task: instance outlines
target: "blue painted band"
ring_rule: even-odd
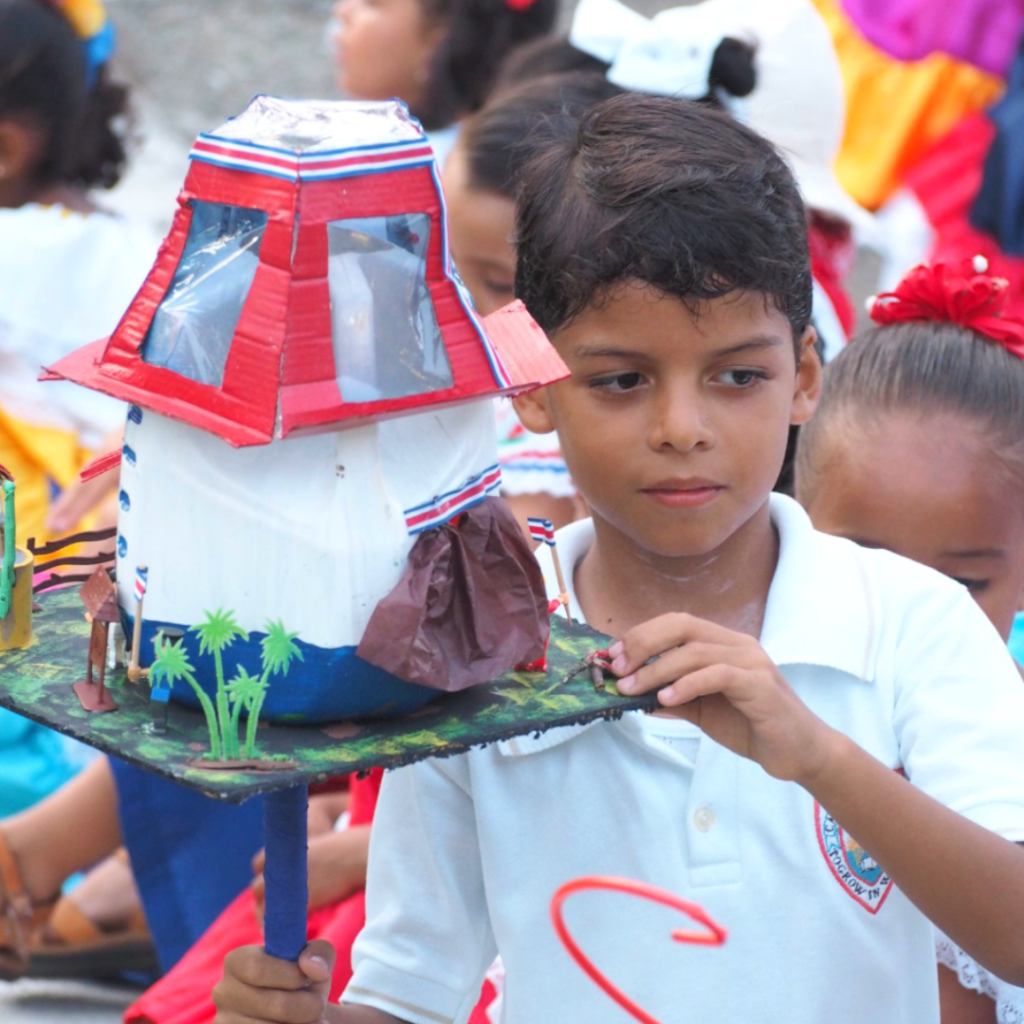
[[[404,681],[360,659],[353,645],[329,650],[300,640],[295,641],[304,658],[293,661],[286,676],[271,676],[259,720],[292,725],[404,714],[417,710],[439,695],[439,691]],[[140,664],[147,668],[155,658],[154,640],[159,630],[171,627],[185,631],[181,644],[195,670],[198,684],[212,699],[216,693],[215,663],[211,653],[200,654],[198,636],[188,628],[191,624],[153,620],[143,617]],[[222,654],[228,683],[239,665],[257,676],[262,672],[261,643],[266,634],[252,631],[246,640],[236,639]],[[174,685],[171,700],[199,709],[199,700],[187,682]],[[126,637],[131,637],[134,616],[121,609],[122,623]]]

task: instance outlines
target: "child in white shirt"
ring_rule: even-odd
[[[576,615],[615,638],[613,667],[625,693],[656,691],[665,715],[564,729],[402,769],[386,777],[371,845],[366,928],[353,953],[355,973],[340,1008],[325,1006],[330,947],[313,943],[294,966],[251,947],[230,955],[215,996],[219,1024],[279,1022],[463,1024],[496,951],[506,965],[505,1024],[618,1020],[622,1015],[572,963],[554,938],[547,907],[558,886],[580,875],[613,874],[655,884],[703,905],[730,933],[722,948],[672,947],[668,932],[682,924],[671,911],[606,893],[576,896],[566,907],[566,922],[593,961],[657,1019],[674,1022],[747,1021],[811,1024],[827,1019],[924,1024],[939,1020],[932,921],[994,974],[1019,984],[1024,978],[1024,849],[1024,758],[1016,723],[1024,713],[1024,690],[1000,638],[963,589],[922,566],[817,533],[795,502],[769,495],[782,463],[789,427],[811,417],[820,387],[802,202],[790,172],[768,143],[720,114],[678,100],[626,95],[601,104],[553,137],[524,175],[517,221],[517,291],[572,370],[571,379],[516,402],[525,426],[537,432],[558,429],[565,457],[593,518],[563,530],[559,546],[571,572]]]

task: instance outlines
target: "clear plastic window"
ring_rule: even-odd
[[[149,364],[164,367],[199,383],[221,386],[230,346],[259,262],[259,251],[268,217],[264,211],[191,200],[193,212],[188,238],[172,283],[157,311],[142,347],[142,359]]]
[[[344,401],[356,403],[398,398],[449,388],[454,382],[425,277],[430,225],[428,214],[415,214],[336,221],[328,224],[329,257],[328,270],[333,344],[338,383]]]

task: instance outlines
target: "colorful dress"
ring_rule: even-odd
[[[847,17],[872,44],[901,61],[918,61],[937,51],[998,76],[1005,75],[1011,63],[1024,27],[1024,2],[1020,0],[944,0],[939,18],[934,0],[843,0],[842,5]]]
[[[895,190],[907,169],[964,117],[988,106],[1001,94],[1002,77],[943,52],[915,53],[921,59],[911,62],[880,47],[897,31],[897,15],[907,7],[922,7],[906,0],[901,4],[846,0],[813,0],[830,28],[843,75],[847,104],[845,138],[835,167],[841,182],[851,196],[868,209],[878,209]],[[891,12],[886,31],[867,35],[867,19],[858,17],[869,10],[873,20],[878,7]],[[946,7],[941,18],[936,16],[932,5],[926,26],[948,23]],[[956,52],[965,59],[974,54],[960,47]],[[908,21],[903,21],[899,30],[908,34]],[[949,7],[964,8],[962,0]],[[922,36],[915,45],[920,49]]]
[[[509,400],[499,399],[496,403],[499,445],[498,450],[502,479],[501,494],[512,497],[534,494],[548,494],[558,498],[573,498],[576,490],[560,450],[560,443],[557,433],[535,434],[523,426]]]

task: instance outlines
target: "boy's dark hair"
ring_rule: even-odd
[[[465,156],[470,184],[475,188],[515,198],[523,168],[549,135],[567,132],[589,108],[622,92],[601,74],[581,72],[548,76],[529,81],[520,87],[497,92],[480,111],[467,120],[462,129],[459,145]]]
[[[769,142],[717,110],[684,100],[627,93],[597,105],[549,141],[522,174],[517,221],[518,258],[515,291],[548,334],[561,329],[624,281],[638,280],[699,310],[699,304],[741,289],[763,293],[787,318],[797,343],[810,321],[812,290],[804,206],[792,172]]]
[[[127,89],[109,81],[106,67],[98,68],[90,88],[88,81],[84,45],[59,10],[39,0],[0,0],[0,118],[18,118],[42,129],[47,143],[34,175],[39,185],[59,184],[109,188],[118,182],[127,158],[123,129],[117,122],[127,114]]]
[[[1024,482],[1024,362],[997,343],[956,324],[913,321],[894,325],[874,327],[855,339],[825,368],[822,394],[815,414],[801,430],[796,456],[796,486],[801,502],[812,497],[817,487],[820,461],[830,431],[838,427],[846,431],[870,424],[880,415],[898,413],[923,416],[955,416],[977,424],[984,434],[986,449]]]
[[[495,80],[495,91],[516,86],[535,78],[575,72],[591,72],[605,75],[609,70],[611,65],[572,46],[567,36],[547,36],[516,48],[501,64]],[[718,92],[722,91],[734,97],[748,96],[756,86],[755,49],[749,43],[730,37],[724,37],[714,52],[708,80],[708,95],[700,101],[720,106]]]
[[[424,95],[414,113],[428,131],[445,127],[464,115],[478,110],[485,102],[493,86],[496,71],[502,60],[513,48],[550,32],[557,16],[558,0],[536,0],[525,9],[516,9],[504,0],[423,0],[426,17],[434,23],[442,22],[447,25],[447,33],[434,55],[431,72]]]

